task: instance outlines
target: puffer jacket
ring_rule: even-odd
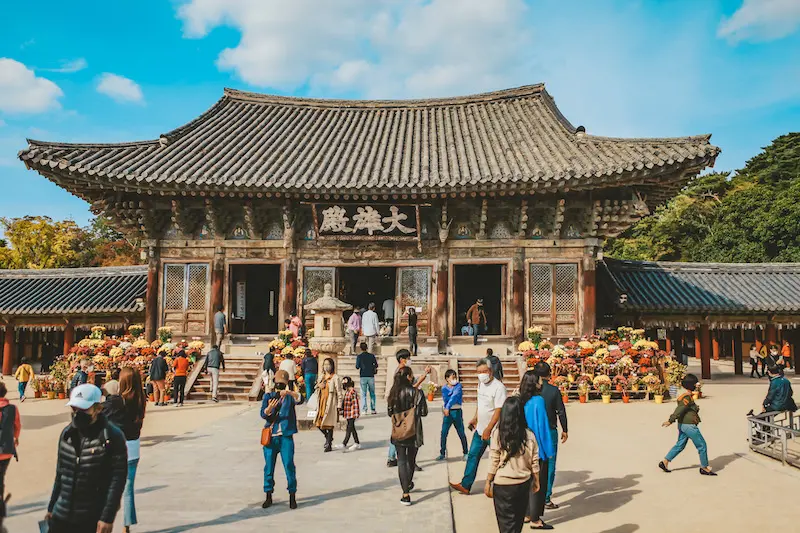
[[[424,444],[423,431],[423,423],[422,418],[428,415],[428,409],[426,399],[424,394],[421,390],[413,388],[407,388],[401,392],[397,405],[388,405],[388,414],[391,418],[393,414],[402,412],[415,407],[415,424],[416,434],[412,437],[402,440],[390,439],[393,445],[403,447],[420,447]]]
[[[119,507],[127,476],[127,450],[125,437],[121,430],[111,423],[101,414],[94,424],[81,433],[71,424],[64,429],[59,439],[56,477],[47,511],[56,519],[71,524],[80,525],[100,522],[113,523]]]

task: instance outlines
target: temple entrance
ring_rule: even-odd
[[[484,264],[462,265],[454,265],[454,313],[455,321],[453,331],[455,335],[461,335],[462,327],[467,324],[466,314],[469,308],[481,297],[484,302],[484,310],[487,321],[486,328],[481,334],[488,335],[502,335],[502,317],[504,293],[504,285],[503,281],[504,265],[494,264]]]
[[[391,308],[391,316],[394,317],[397,267],[338,267],[338,298],[356,307],[366,309],[370,302],[374,302],[376,306],[376,311],[381,321],[386,320],[386,313]],[[346,311],[345,319],[349,318],[351,311]]]
[[[230,278],[231,305],[229,306],[230,330],[232,334],[254,334],[275,333],[279,332],[280,274],[280,265],[274,264],[240,264],[230,266],[231,272]]]

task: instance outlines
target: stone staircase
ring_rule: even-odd
[[[225,400],[248,401],[248,395],[255,379],[261,375],[262,358],[246,357],[225,354],[225,361],[226,371],[220,371],[220,378],[218,396],[218,400]],[[187,396],[188,400],[211,400],[211,379],[209,374],[200,374]]]
[[[356,389],[361,397],[361,392],[359,372],[355,367],[355,363],[356,357],[347,355],[349,356],[339,356],[336,372],[342,378],[349,376],[354,380]],[[375,381],[376,399],[379,403],[385,397],[386,391],[386,379],[387,374],[386,359],[382,357],[378,357],[378,371],[375,377]]]
[[[465,403],[473,403],[477,401],[477,389],[478,385],[477,372],[475,361],[463,358],[459,358],[459,379],[463,386],[463,394]],[[521,377],[517,360],[515,357],[500,357],[504,373],[504,383],[509,394],[518,388]]]

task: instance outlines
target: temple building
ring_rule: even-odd
[[[327,100],[273,96],[226,89],[221,99],[198,118],[153,140],[115,144],[71,144],[31,140],[19,156],[27,166],[90,204],[94,212],[108,215],[119,230],[140,238],[148,261],[146,334],[152,339],[158,326],[169,325],[178,335],[211,339],[214,309],[224,305],[233,337],[275,334],[295,310],[312,323],[303,306],[321,297],[328,282],[339,299],[361,308],[374,301],[391,337],[404,335],[408,307],[417,308],[421,349],[433,353],[458,343],[471,344],[462,334],[468,308],[480,298],[484,303],[487,342],[511,345],[529,326],[540,325],[548,336],[564,339],[592,332],[596,327],[595,267],[604,238],[617,235],[675,193],[692,177],[713,163],[720,149],[710,144],[710,137],[624,139],[589,135],[583,126],[574,127],[561,113],[542,84],[464,97],[398,101]]]

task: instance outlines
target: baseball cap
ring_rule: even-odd
[[[101,402],[102,393],[99,388],[91,384],[83,384],[74,388],[71,393],[69,402],[65,405],[82,410],[88,409],[94,405]]]
[[[288,372],[284,370],[278,370],[275,374],[274,378],[274,382],[276,383],[280,383],[287,384],[288,386],[289,381],[290,381]]]

